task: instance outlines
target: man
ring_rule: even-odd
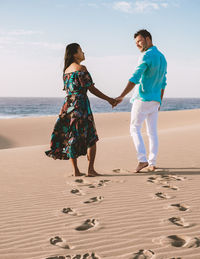
[[[146,30],[141,30],[134,34],[135,44],[142,53],[142,55],[138,65],[124,90],[119,97],[116,98],[117,103],[120,103],[127,94],[137,85],[132,98],[131,99],[132,106],[130,128],[130,133],[136,148],[138,163],[136,170],[136,172],[140,172],[144,168],[148,166],[150,171],[155,171],[156,167],[156,161],[158,150],[157,121],[159,108],[163,97],[166,84],[167,63],[163,54],[154,46],[153,46],[151,34]],[[149,156],[147,160],[147,157],[144,142],[141,133],[141,128],[144,121],[146,122],[146,126],[149,143]]]

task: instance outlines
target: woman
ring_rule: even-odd
[[[107,101],[112,105],[114,105],[116,101],[112,98],[105,95],[95,87],[91,77],[85,66],[79,64],[85,59],[84,54],[80,46],[76,43],[71,44],[67,45],[64,60],[63,81],[64,79],[64,89],[67,93],[65,100],[60,112],[59,117],[55,125],[51,138],[51,150],[45,152],[47,156],[57,159],[71,160],[75,177],[76,176],[82,176],[77,165],[77,158],[82,155],[87,155],[89,163],[88,168],[88,176],[96,176],[100,175],[94,170],[94,163],[96,152],[96,142],[98,141],[98,137],[95,126],[93,115],[90,107],[90,103],[87,94],[87,89],[96,96]]]

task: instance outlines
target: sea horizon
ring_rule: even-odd
[[[64,101],[64,97],[0,97],[0,119],[20,118],[27,117],[39,117],[54,116],[59,114],[60,109],[62,106]],[[161,107],[160,111],[188,110],[189,109],[200,109],[200,98],[179,98],[173,97],[171,98],[164,98]],[[107,113],[126,112],[130,112],[132,105],[130,102],[130,97],[124,98],[123,102],[114,108],[111,107],[106,101],[96,97],[89,97],[90,102],[93,113]]]

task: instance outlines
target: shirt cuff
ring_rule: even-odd
[[[133,77],[132,77],[128,80],[131,82],[135,84],[137,84],[136,79]]]

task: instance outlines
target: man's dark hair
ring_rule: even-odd
[[[140,35],[144,37],[145,38],[149,37],[152,41],[152,36],[151,35],[147,30],[143,29],[141,30],[140,30],[134,34],[134,38],[135,38]]]

